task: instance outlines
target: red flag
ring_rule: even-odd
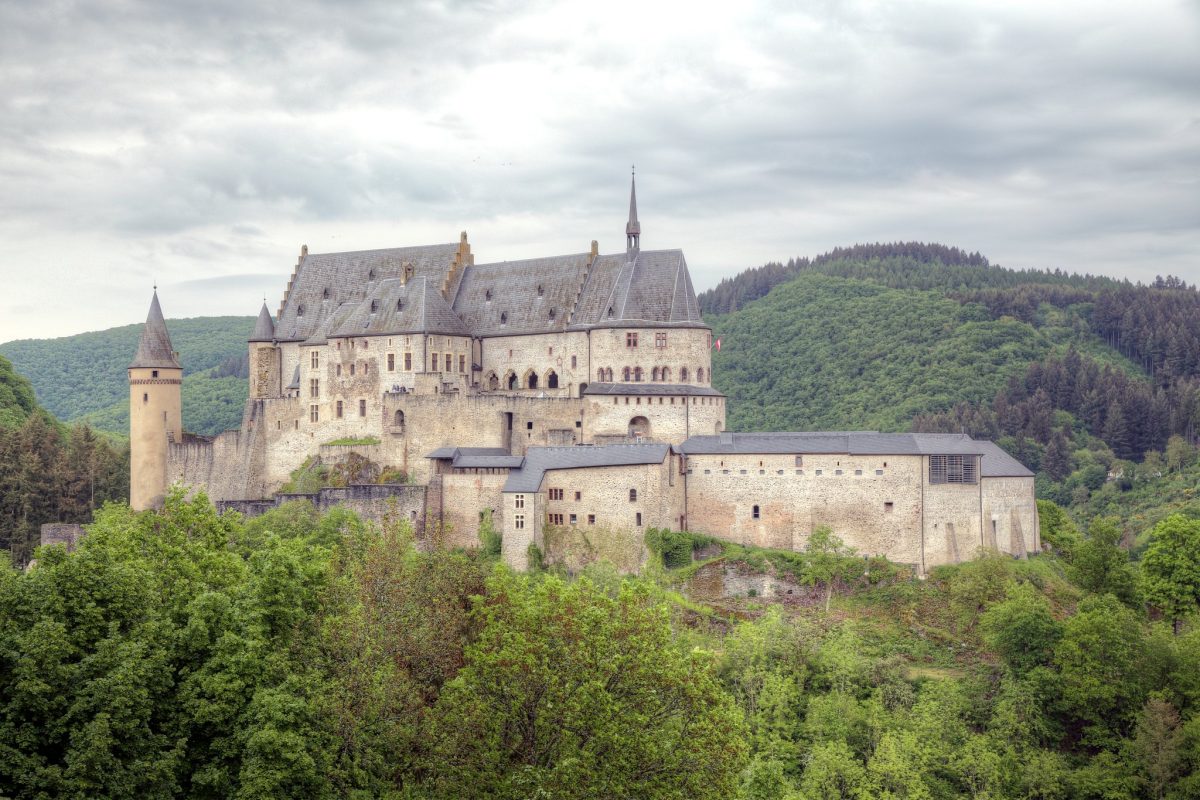
[[[715,342],[715,348],[719,353],[721,349],[721,339],[717,338]]]

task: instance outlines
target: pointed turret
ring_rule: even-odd
[[[627,255],[631,257],[639,251],[640,247],[640,225],[637,215],[636,192],[636,184],[635,175],[631,175],[631,192],[629,213],[629,217],[626,228],[627,244]]]
[[[155,288],[146,322],[142,332],[136,354],[129,368],[170,368],[179,369],[180,365],[173,350]]]
[[[271,342],[274,338],[274,334],[275,326],[265,300],[258,315],[253,333],[249,341],[252,342]]]
[[[182,441],[181,402],[182,369],[171,344],[157,295],[155,290],[135,357],[127,370],[130,388],[130,505],[135,511],[160,506],[168,485],[169,445]]]

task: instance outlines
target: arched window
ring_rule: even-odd
[[[641,382],[643,379],[643,371],[641,367],[636,367],[634,370],[634,382]]]
[[[509,390],[515,390],[518,385],[518,376],[513,372],[509,372],[506,381],[506,385]]]
[[[760,509],[760,505],[752,505],[752,519],[761,519]]]
[[[507,325],[507,312],[502,312],[500,316],[500,325]]]
[[[636,488],[631,488],[629,491],[629,502],[637,502],[637,492]]]
[[[556,317],[556,310],[553,308],[551,308],[548,313],[549,320],[554,321]]]
[[[611,319],[614,315],[614,311],[613,307],[610,306],[607,310],[607,317]]]
[[[689,379],[689,372],[687,367],[682,367],[680,374],[680,382],[687,383]]]
[[[539,284],[537,287],[537,296],[539,297],[543,297],[544,295],[544,291],[543,286]]]
[[[538,377],[536,372],[530,371],[527,377],[527,388],[534,389],[538,388]]]
[[[558,377],[555,371],[551,370],[548,374],[546,380],[546,384],[547,388],[554,389],[560,388],[559,387]]]
[[[374,281],[376,277],[376,271],[373,269],[369,270],[368,279],[370,281]]]
[[[403,429],[405,422],[404,412],[398,408],[394,413],[393,423],[396,428]]]
[[[485,292],[485,301],[490,302],[492,299],[492,290],[488,288]]]
[[[660,377],[659,367],[652,367],[652,382],[658,382]]]
[[[628,366],[623,368],[623,380],[628,383],[631,379],[631,370]]]
[[[628,428],[628,434],[630,438],[641,439],[649,436],[650,430],[649,420],[643,416],[638,416],[631,419]]]
[[[297,312],[296,312],[298,317],[303,317],[305,309],[303,304],[300,304],[297,308]]]
[[[669,367],[663,367],[661,373],[661,378],[663,382],[670,382],[671,378],[671,371]]]
[[[494,373],[490,373],[486,381],[486,385],[488,389],[494,391],[500,389],[500,382],[498,376]]]
[[[703,383],[704,381],[705,371],[703,367],[698,367],[696,376],[697,378],[697,383]]]

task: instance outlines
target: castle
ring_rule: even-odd
[[[465,231],[457,243],[330,254],[301,253],[274,318],[264,302],[249,342],[249,396],[240,428],[209,439],[184,433],[181,421],[181,370],[155,293],[130,374],[131,504],[138,509],[155,506],[173,482],[204,492],[220,505],[254,513],[281,500],[279,490],[298,467],[316,456],[327,464],[352,457],[407,475],[407,483],[325,489],[313,498],[320,504],[346,503],[369,515],[402,512],[419,531],[436,529],[445,545],[475,547],[482,516],[490,509],[508,564],[525,569],[531,543],[544,548],[548,531],[572,530],[640,542],[646,527],[685,529],[741,543],[800,550],[814,529],[825,524],[856,550],[927,568],[968,558],[983,548],[1021,555],[1040,547],[1033,474],[994,444],[960,435],[855,432],[726,433],[724,395],[711,386],[712,331],[704,324],[682,250],[643,250],[633,183],[623,252],[601,255],[595,240],[584,253],[477,265]]]

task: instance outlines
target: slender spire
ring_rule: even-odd
[[[641,230],[637,215],[636,192],[636,180],[635,169],[631,175],[631,190],[629,216],[626,228],[627,244],[627,255],[632,256],[638,252],[640,248],[640,234]]]
[[[149,367],[177,369],[181,368],[173,349],[155,289],[146,322],[142,332],[136,354],[129,368],[145,368]]]
[[[249,342],[271,342],[274,338],[274,324],[270,312],[264,298],[264,301],[257,318],[254,330]]]

